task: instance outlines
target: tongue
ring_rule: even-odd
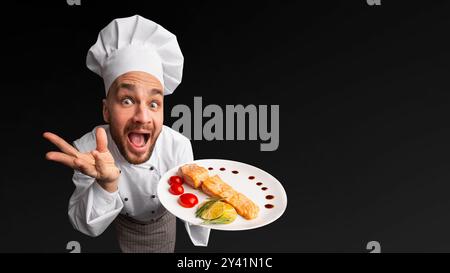
[[[129,137],[130,141],[136,146],[140,147],[144,146],[145,142],[145,139],[143,134],[131,133],[130,132]]]

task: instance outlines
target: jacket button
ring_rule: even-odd
[[[150,170],[153,171],[154,169],[153,165],[152,167],[151,165]]]
[[[124,198],[124,201],[128,201],[128,198]]]
[[[152,211],[152,214],[156,213],[154,212],[156,211]]]
[[[156,195],[155,195],[150,196],[154,199],[155,197],[156,199]]]

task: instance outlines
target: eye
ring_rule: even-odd
[[[133,104],[133,102],[130,98],[126,98],[122,100],[122,104],[125,105],[129,105]]]
[[[150,104],[150,108],[155,109],[159,108],[158,107],[158,103],[156,102],[151,102]]]

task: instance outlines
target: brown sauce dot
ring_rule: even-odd
[[[256,185],[260,186],[264,183],[259,182],[257,182]]]
[[[254,176],[250,176],[249,175],[248,179],[252,180],[256,178]]]
[[[262,187],[261,190],[265,191],[269,188],[266,187]]]
[[[274,198],[274,196],[272,195],[267,195],[265,198],[269,200]]]
[[[234,174],[238,174],[239,172],[235,170],[233,170],[232,173]]]
[[[274,207],[275,206],[271,204],[267,204],[266,203],[265,208],[270,209]]]
[[[225,171],[226,169],[222,167],[221,169],[220,167],[220,171]]]
[[[213,168],[211,167],[209,167],[208,170],[213,170]]]

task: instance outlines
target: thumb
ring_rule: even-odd
[[[105,129],[100,127],[96,129],[96,142],[97,148],[95,149],[99,152],[106,152],[108,151],[107,144],[108,144],[107,139],[106,131],[104,130]]]

